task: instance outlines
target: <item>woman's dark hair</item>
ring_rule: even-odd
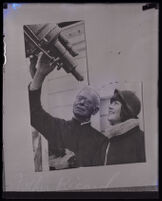
[[[127,120],[132,118],[136,118],[137,120],[138,117],[131,114],[127,108],[123,105],[122,104],[120,116],[121,118],[121,122],[123,122]]]
[[[137,117],[140,112],[141,108],[141,104],[139,98],[131,91],[120,91],[116,89],[115,89],[113,97],[111,97],[110,102],[112,103],[114,101],[118,101],[122,104],[121,111],[121,115],[120,113],[121,119],[122,123],[123,122],[129,119],[134,118],[139,118]]]

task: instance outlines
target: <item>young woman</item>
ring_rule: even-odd
[[[138,117],[137,117],[141,110],[141,105],[140,101],[136,95],[131,91],[121,91],[116,89],[113,96],[111,97],[108,110],[108,121],[110,122],[110,126],[104,134],[106,136],[109,138],[109,142],[106,149],[105,160],[105,165],[117,164],[132,163],[141,162],[145,162],[145,155],[144,136],[144,132],[140,130]]]

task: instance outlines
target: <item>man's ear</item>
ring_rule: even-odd
[[[92,115],[94,115],[99,111],[99,107],[95,107],[93,110]]]

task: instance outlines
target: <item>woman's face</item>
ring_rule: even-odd
[[[121,122],[121,116],[120,118],[122,104],[118,101],[116,100],[111,101],[109,102],[108,113],[108,121],[113,125]]]

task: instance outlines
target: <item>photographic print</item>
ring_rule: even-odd
[[[123,86],[119,83],[114,90],[113,94],[109,97],[110,90],[113,90],[113,87],[107,87],[107,94],[103,97],[94,89],[90,87],[85,87],[74,97],[74,93],[80,84],[79,82],[83,81],[83,76],[76,71],[77,61],[79,60],[79,66],[82,72],[90,73],[86,65],[86,43],[85,39],[84,22],[63,22],[58,25],[53,24],[33,25],[24,26],[25,45],[26,51],[26,56],[30,58],[30,74],[33,79],[29,89],[29,94],[31,118],[31,124],[36,130],[32,131],[35,168],[36,171],[42,171],[49,166],[49,170],[63,169],[67,168],[117,164],[142,162],[146,162],[145,153],[143,122],[143,116],[139,120],[139,116],[143,109],[143,103],[135,93],[137,93],[142,96],[142,88],[136,89],[136,92],[132,91],[133,89],[126,90],[126,87],[131,89],[131,83],[125,83],[125,89],[118,90]],[[46,83],[48,92],[44,91],[47,98],[47,105],[49,113],[44,110],[41,103],[41,94],[40,92],[35,95],[32,93],[39,90],[44,82],[37,83],[37,76],[44,78],[49,75]],[[99,132],[91,126],[91,116],[95,115],[100,110],[100,128]],[[77,79],[78,83],[72,83],[72,77],[64,72],[60,75],[56,72],[55,67],[60,68],[60,64],[67,73],[71,73]],[[39,68],[42,68],[43,73],[50,64],[51,68],[45,75],[39,74]],[[57,118],[57,114],[65,119],[67,111],[69,114],[73,113],[69,120]],[[40,52],[47,56],[43,60],[43,55],[40,57]],[[35,83],[40,87],[32,88]],[[54,63],[56,59],[60,59],[56,64]],[[106,87],[100,86],[102,91]],[[42,161],[42,157],[48,157]],[[54,70],[53,75],[49,74]],[[57,90],[55,86],[57,82]],[[75,99],[73,105],[73,97]],[[139,127],[141,124],[142,130]],[[47,62],[46,66],[43,64]],[[45,142],[47,146],[44,146]]]

